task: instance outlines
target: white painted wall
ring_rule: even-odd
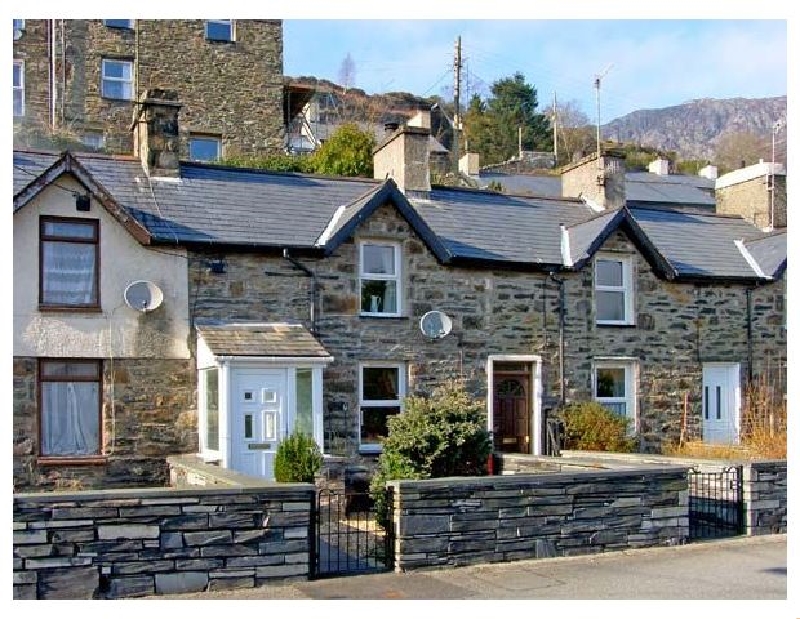
[[[185,249],[160,248],[158,252],[143,246],[99,204],[92,199],[90,212],[76,211],[73,194],[51,185],[14,215],[13,232],[13,325],[14,329],[13,356],[103,358],[107,357],[172,358],[189,359],[188,338],[189,332],[188,273]],[[75,312],[39,312],[38,307],[39,273],[39,215],[98,219],[100,223],[100,287],[101,313]],[[130,308],[123,302],[123,293],[128,284],[136,279],[154,281],[164,293],[164,301],[159,309],[143,314]],[[58,185],[85,193],[83,188],[70,174],[57,179]]]

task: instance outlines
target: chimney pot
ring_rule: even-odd
[[[399,125],[399,123],[395,122],[387,122],[384,124],[384,128],[387,135],[392,133],[398,129]]]

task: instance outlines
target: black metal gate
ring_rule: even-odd
[[[312,538],[314,542],[311,578],[318,578],[394,570],[394,532],[391,520],[383,527],[377,522],[375,506],[369,493],[323,489],[318,492],[314,521],[315,534]],[[391,514],[393,496],[389,488],[387,502]]]
[[[722,538],[744,534],[744,505],[742,487],[742,466],[730,466],[718,472],[703,472],[694,468],[689,468],[689,540]]]

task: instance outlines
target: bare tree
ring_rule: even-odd
[[[595,134],[587,114],[583,112],[579,102],[575,99],[557,103],[555,110],[552,103],[543,110],[543,114],[549,118],[552,124],[557,122],[557,133],[559,157],[559,165],[570,161],[575,153],[587,152],[593,149],[595,144]]]
[[[341,63],[338,74],[338,81],[345,91],[355,85],[356,77],[356,65],[349,51]]]

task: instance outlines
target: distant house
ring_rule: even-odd
[[[487,191],[435,187],[430,182],[430,134],[424,126],[401,126],[381,140],[375,154],[375,180],[272,173],[179,160],[174,148],[178,119],[175,92],[145,92],[133,156],[15,151],[14,156],[14,480],[18,487],[49,487],[73,478],[88,487],[164,483],[166,455],[189,452],[244,473],[271,478],[276,447],[296,427],[312,435],[326,454],[354,462],[374,462],[392,415],[402,414],[406,395],[427,393],[447,378],[460,378],[473,395],[486,400],[487,423],[497,451],[540,454],[544,448],[544,419],[564,403],[595,399],[628,421],[642,451],[656,451],[685,431],[713,442],[737,442],[746,385],[786,363],[786,233],[766,234],[738,216],[628,203],[624,173],[613,157],[589,157],[565,170],[561,185],[576,197],[518,197]],[[140,306],[125,292],[136,281],[152,282],[164,300]],[[452,320],[451,332],[421,331],[420,320],[434,309]]]

